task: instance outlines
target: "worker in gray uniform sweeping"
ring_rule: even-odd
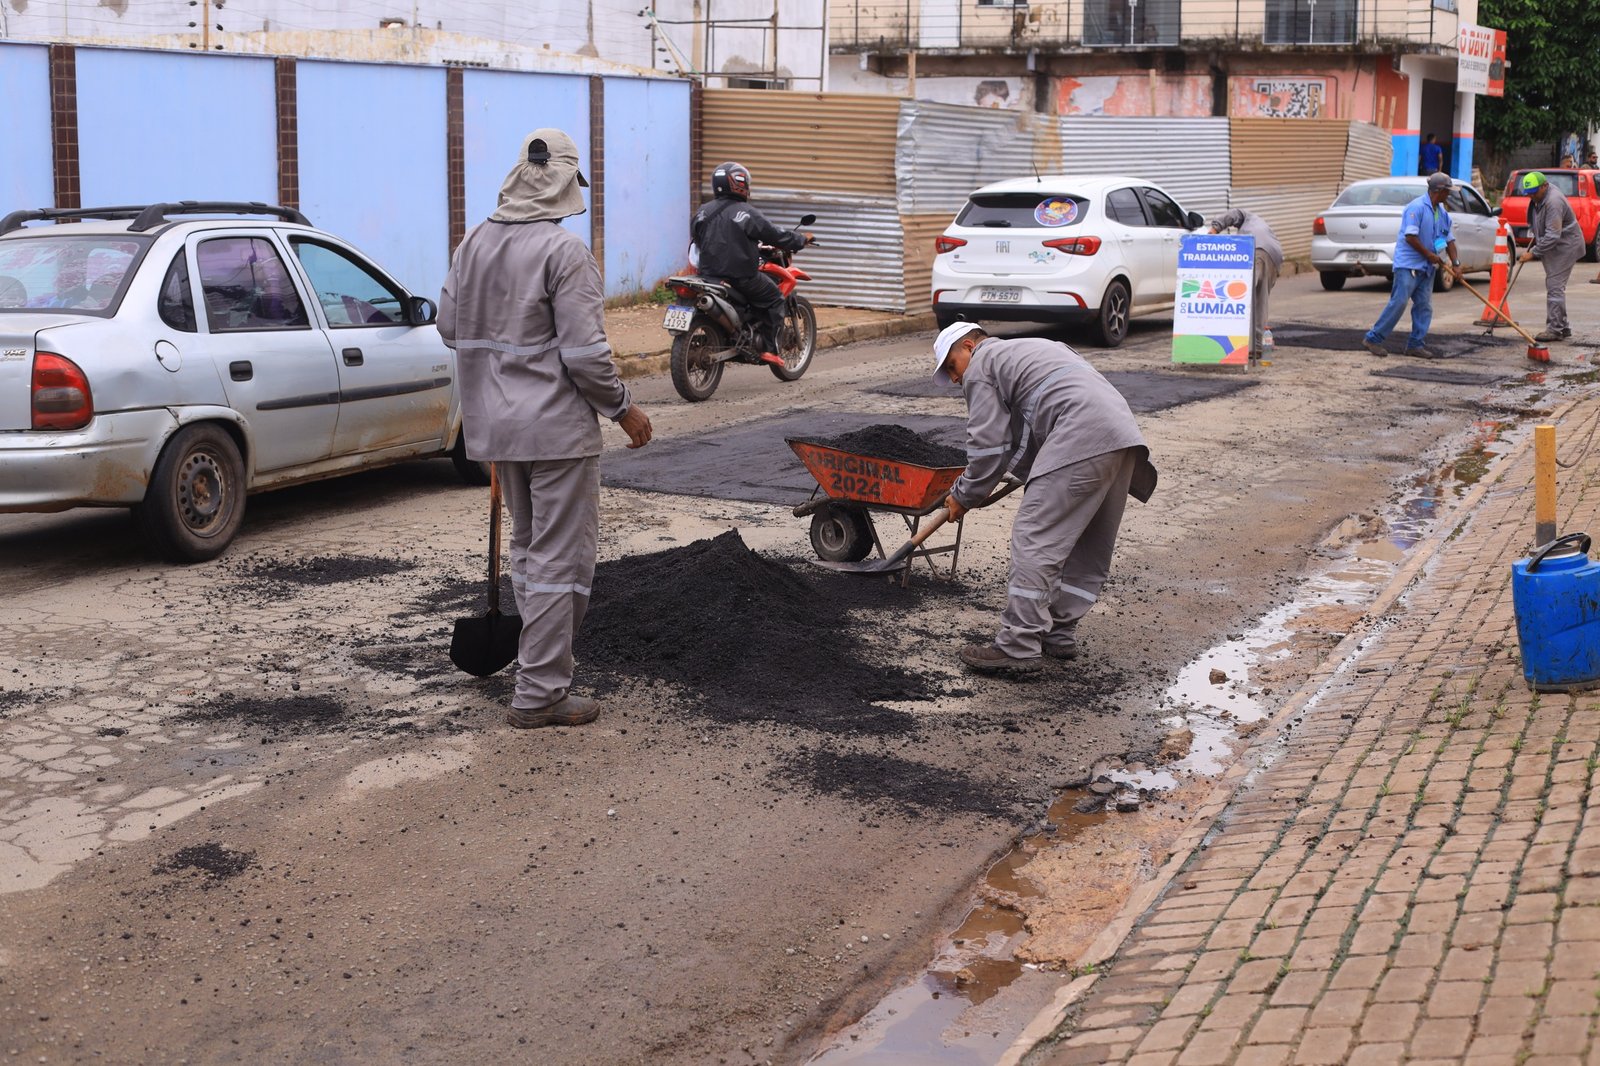
[[[1586,252],[1585,242],[1573,211],[1562,191],[1551,184],[1541,172],[1533,171],[1521,176],[1518,189],[1529,198],[1528,217],[1532,246],[1518,257],[1522,264],[1534,259],[1540,259],[1544,265],[1547,302],[1546,330],[1536,335],[1535,340],[1543,342],[1564,340],[1572,336],[1566,306],[1566,287],[1573,268]]]
[[[597,414],[618,422],[635,448],[651,440],[651,423],[620,380],[604,330],[603,289],[596,261],[580,239],[560,225],[560,219],[585,211],[580,187],[587,186],[572,138],[558,129],[539,129],[524,139],[518,160],[503,183],[496,211],[468,234],[456,252],[441,295],[437,326],[442,340],[456,351],[467,456],[476,461],[494,461],[511,519],[512,584],[522,621],[514,695],[507,721],[518,727],[583,724],[599,716],[598,702],[573,694],[572,643],[588,604],[597,554],[600,434]]]
[[[993,644],[967,646],[960,651],[961,662],[979,673],[1025,673],[1040,669],[1043,655],[1068,660],[1079,654],[1075,627],[1096,601],[1109,571],[1127,495],[1147,502],[1156,487],[1157,474],[1126,400],[1083,357],[1064,344],[1036,338],[994,339],[974,323],[958,322],[941,331],[935,343],[935,378],[960,384],[968,407],[967,466],[945,503],[954,519],[984,500],[1008,471],[1027,484],[1013,527],[1007,600]]]

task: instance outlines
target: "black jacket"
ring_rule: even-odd
[[[734,279],[749,278],[759,273],[758,242],[792,250],[804,248],[804,236],[794,231],[779,229],[748,204],[733,198],[717,198],[703,205],[696,213],[692,227],[692,238],[698,249],[698,272],[705,276]]]

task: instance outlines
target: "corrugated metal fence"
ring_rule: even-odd
[[[1339,121],[1172,118],[1060,117],[873,96],[711,89],[704,93],[704,180],[716,163],[737,158],[754,172],[756,204],[781,225],[813,210],[826,246],[806,253],[805,268],[816,277],[809,290],[818,301],[908,312],[927,310],[934,237],[941,233],[975,187],[1034,173],[1117,173],[1154,181],[1187,208],[1211,218],[1236,204],[1267,217],[1292,257],[1308,255],[1311,221],[1348,182],[1389,173],[1390,137],[1369,124]]]

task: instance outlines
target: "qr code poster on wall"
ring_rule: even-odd
[[[1253,117],[1318,119],[1328,117],[1329,99],[1328,79],[1304,77],[1236,77],[1232,79],[1233,95],[1231,117],[1249,118]]]

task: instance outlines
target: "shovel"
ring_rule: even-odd
[[[459,669],[474,676],[485,677],[496,673],[517,658],[522,623],[518,614],[504,615],[499,610],[500,584],[501,497],[496,464],[490,464],[490,522],[488,576],[488,607],[485,615],[456,619],[449,657]]]
[[[1511,318],[1507,310],[1495,305],[1468,282],[1458,272],[1457,276],[1460,283],[1496,315],[1503,319],[1507,324],[1528,342],[1527,358],[1541,362],[1550,362],[1549,349],[1531,336]]]
[[[816,560],[815,565],[841,572],[864,574],[876,574],[892,572],[905,566],[915,550],[936,530],[949,521],[950,514],[947,508],[941,507],[930,514],[932,521],[886,558],[854,562]],[[1020,480],[1012,480],[995,491],[971,510],[976,510],[990,505],[1023,485]]]

